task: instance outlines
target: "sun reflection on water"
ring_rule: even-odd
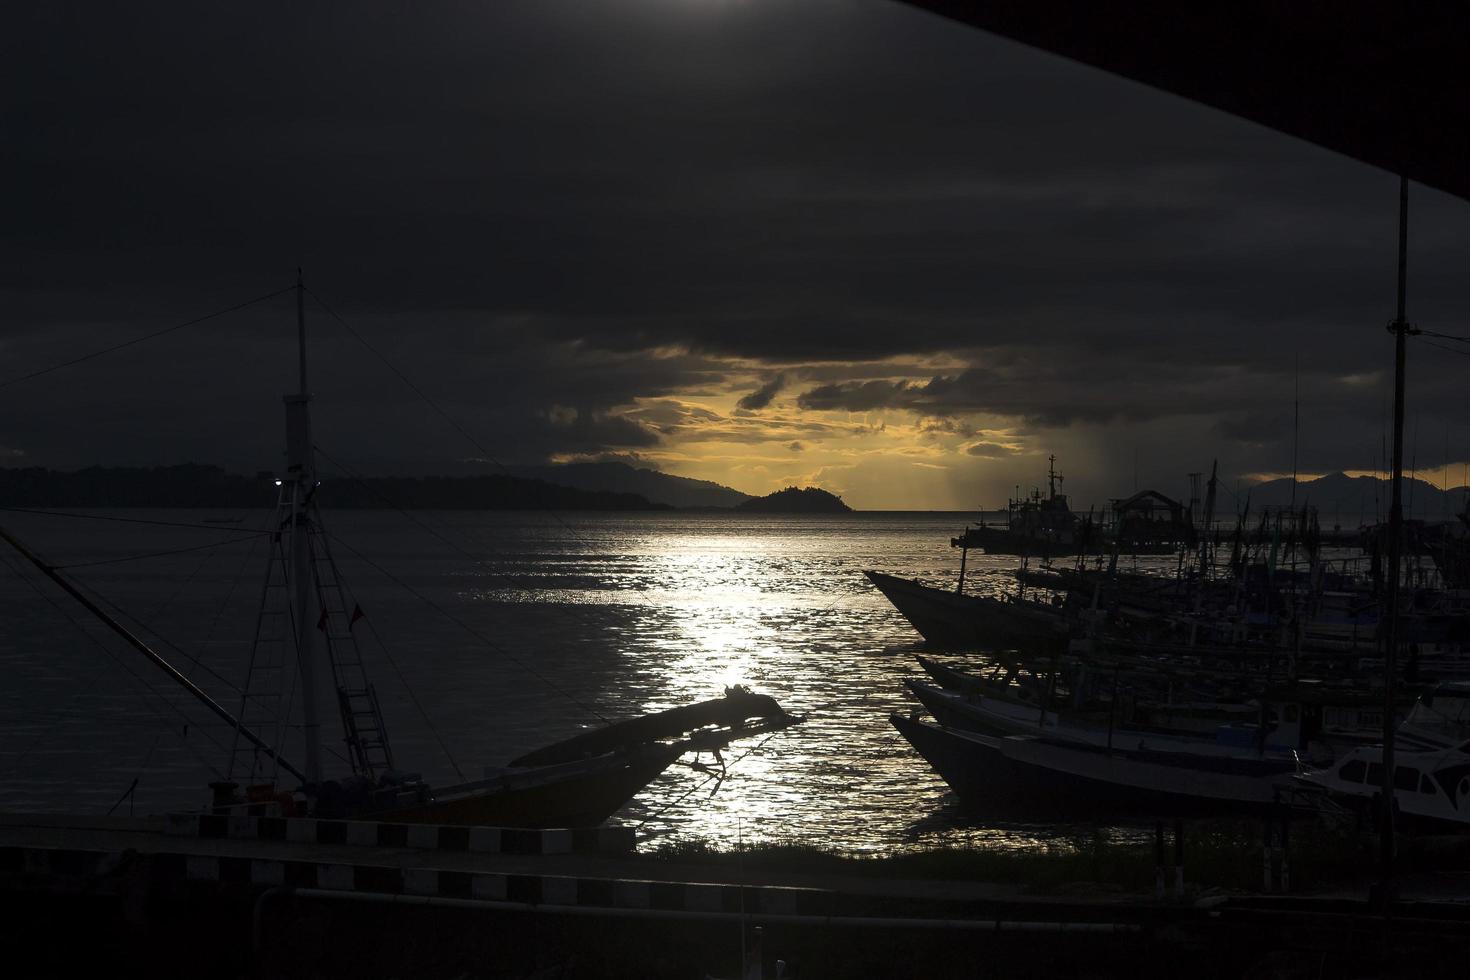
[[[440,736],[469,774],[601,722],[716,697],[736,683],[772,696],[807,722],[778,734],[742,740],[699,768],[677,765],[653,783],[617,817],[655,840],[788,841],[866,854],[962,843],[1028,848],[1056,837],[1058,828],[987,824],[960,818],[944,785],[887,723],[889,712],[913,709],[902,682],[918,675],[916,634],[860,574],[867,567],[950,586],[958,560],[948,543],[964,518],[944,515],[854,515],[841,519],[702,514],[636,515],[436,514],[425,518],[459,549],[441,547],[395,513],[349,512],[333,515],[332,530],[419,594],[409,595],[370,566],[340,554],[343,575],[395,657],[370,663],[399,758],[434,782],[454,779]],[[71,625],[36,605],[15,580],[0,583],[0,612],[12,626],[0,665],[13,680],[0,705],[0,744],[44,743],[0,789],[0,807],[65,807],[94,772],[141,770],[140,806],[162,809],[200,795],[211,727],[196,722],[185,747],[139,710],[128,680],[107,675],[86,698],[76,693],[72,678],[97,676],[95,654],[77,642]],[[160,610],[156,630],[208,655],[204,665],[234,677],[253,610],[248,589],[236,589],[240,554],[226,554],[207,568],[191,555],[139,565],[103,566],[87,582],[122,602]],[[58,543],[55,528],[40,528],[52,554],[72,562],[171,547],[126,527],[110,539],[94,531]],[[967,588],[994,593],[1015,590],[1010,560],[972,556]],[[457,617],[449,622],[422,599]],[[413,695],[393,682],[400,671]]]

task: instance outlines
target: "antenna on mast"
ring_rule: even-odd
[[[297,302],[298,336],[299,358],[299,395],[304,398],[308,397],[306,342],[304,311],[304,282],[301,267],[298,267],[298,277],[296,286]]]

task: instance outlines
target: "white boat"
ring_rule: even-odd
[[[1238,721],[1221,723],[1199,733],[1165,732],[1076,718],[1056,711],[994,697],[968,696],[919,682],[906,681],[907,688],[940,723],[948,727],[999,735],[1038,735],[1095,747],[1216,757],[1245,757],[1275,759],[1285,765],[1294,764],[1299,753],[1299,721],[1273,716],[1263,739],[1259,723]],[[1246,712],[1258,715],[1259,709],[1247,707]]]
[[[1463,832],[1470,829],[1470,682],[1443,683],[1420,698],[1396,732],[1393,774],[1394,825],[1410,829]],[[1335,802],[1369,818],[1382,809],[1383,751],[1381,744],[1355,748],[1329,767],[1299,773],[1298,782],[1325,794]]]

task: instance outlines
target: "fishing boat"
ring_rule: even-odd
[[[1060,609],[1047,603],[964,594],[867,569],[863,574],[894,606],[927,642],[937,647],[996,649],[1022,646],[1032,649],[1065,648],[1071,629]]]
[[[229,711],[15,537],[0,528],[0,536],[108,627],[230,727],[233,737],[224,778],[210,784],[214,812],[364,818],[392,821],[520,827],[576,827],[600,824],[667,768],[687,753],[718,753],[736,739],[779,731],[804,720],[785,711],[774,699],[735,686],[717,698],[607,726],[527,754],[474,780],[436,787],[396,764],[385,718],[353,630],[363,611],[348,601],[318,510],[319,489],[310,427],[303,286],[297,281],[299,391],[285,397],[287,468],[279,480],[276,514],[269,528],[270,554],[239,708]],[[329,774],[323,763],[324,720],[334,713],[340,722],[348,772]],[[288,759],[287,742],[302,752],[302,766]]]
[[[1247,703],[1197,703],[1167,706],[1156,714],[1158,724],[1138,724],[1138,703],[1131,697],[1080,710],[1029,697],[1026,688],[1015,688],[1017,697],[967,695],[916,681],[905,681],[907,690],[944,726],[997,734],[1020,734],[1039,732],[1091,744],[1143,744],[1183,749],[1211,745],[1253,745],[1259,738],[1261,706]],[[1284,711],[1285,705],[1271,705],[1267,712],[1266,752],[1314,751],[1311,741],[1304,741],[1299,724],[1300,712]]]
[[[1091,545],[1095,549],[1098,543],[1094,525],[1071,511],[1067,497],[1060,489],[1065,478],[1055,470],[1056,456],[1049,456],[1048,490],[1044,497],[1039,487],[1033,489],[1029,496],[1008,499],[1004,525],[982,524],[966,528],[959,537],[952,539],[951,546],[968,550],[977,548],[988,554],[1027,556],[1046,558],[1073,555]]]
[[[1091,816],[1145,817],[1268,813],[1292,792],[1293,761],[1244,749],[1208,753],[1100,746],[1036,735],[992,735],[948,727],[895,713],[889,722],[949,785],[964,806],[975,811],[1039,817],[1087,813]]]

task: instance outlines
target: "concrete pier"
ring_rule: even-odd
[[[121,965],[146,956],[150,975],[315,976],[588,976],[691,977],[739,975],[744,930],[761,926],[768,977],[780,958],[791,976],[1179,976],[1238,976],[1265,961],[1341,964],[1333,976],[1395,976],[1460,976],[1470,953],[1470,905],[1449,895],[1399,903],[1386,919],[1355,898],[1218,897],[1194,905],[1136,897],[1062,899],[1028,896],[1007,883],[911,880],[687,866],[635,853],[629,830],[540,831],[186,815],[113,819],[42,815],[0,815],[0,901],[4,902],[3,937],[8,947],[43,944],[55,954],[40,975]]]

